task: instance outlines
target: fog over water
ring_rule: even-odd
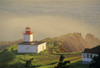
[[[94,35],[100,39],[100,1],[98,0],[0,0],[0,41],[13,41],[21,39],[23,39],[23,34],[27,26],[31,27],[33,32],[34,32],[34,39],[36,40],[40,40],[49,37],[54,37],[62,35],[69,33],[77,32],[81,32],[85,37],[85,34],[90,33],[94,34]]]

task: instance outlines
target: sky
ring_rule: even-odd
[[[80,32],[84,37],[87,33],[91,33],[93,34],[100,39],[100,1],[98,0],[0,0],[0,41],[14,41],[18,40],[23,39],[23,33],[25,32],[25,28],[28,26],[32,28],[32,32],[34,33],[34,40],[40,40],[49,37],[55,37],[67,34],[68,33]]]

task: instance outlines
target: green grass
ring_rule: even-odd
[[[18,54],[17,51],[17,45],[12,45],[14,46],[11,46],[4,50],[0,52],[0,59],[1,57],[0,62],[0,68],[24,68],[24,66],[27,60],[32,59],[30,58],[34,58],[33,62],[32,60],[32,66],[31,64],[30,68],[35,68],[33,67],[38,68],[54,68],[54,66],[56,66],[58,61],[59,61],[60,54],[48,54],[47,51],[42,52],[38,54]],[[75,53],[73,54],[64,54],[65,60],[68,60],[76,58],[80,56],[80,55],[78,52],[77,54]],[[73,63],[72,66],[74,65]]]
[[[69,68],[89,68],[87,64],[82,64],[82,60],[78,60],[73,62],[69,65]]]

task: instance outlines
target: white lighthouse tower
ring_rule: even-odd
[[[33,42],[33,32],[32,34],[31,29],[32,28],[29,27],[25,28],[26,30],[24,34],[24,42]]]

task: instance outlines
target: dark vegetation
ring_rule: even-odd
[[[70,61],[64,61],[64,57],[65,56],[61,55],[58,63],[56,67],[54,68],[68,68],[68,63],[70,63]]]
[[[32,61],[34,58],[31,59],[26,61],[25,68],[29,68],[32,63]]]
[[[90,62],[92,63],[88,66],[91,68],[100,68],[100,53],[99,56],[94,57],[93,59],[94,60]]]
[[[47,46],[48,52],[49,54],[58,53],[63,53],[65,52],[61,50],[60,46],[62,45],[60,40],[56,39],[52,39],[48,38],[44,40],[41,41],[47,42]]]

